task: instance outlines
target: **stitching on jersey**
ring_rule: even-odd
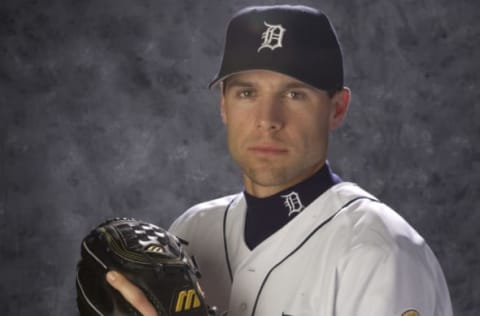
[[[224,213],[223,224],[223,230],[224,248],[225,254],[228,271],[229,273],[230,281],[233,282],[233,276],[229,257],[228,250],[227,241],[226,230],[227,214],[230,208],[237,196],[234,196],[227,206]]]

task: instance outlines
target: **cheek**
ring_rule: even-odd
[[[250,126],[251,120],[249,119],[249,115],[246,111],[242,111],[238,109],[234,110],[231,109],[225,113],[225,122],[227,131],[231,137],[242,137],[241,135],[246,133],[247,130],[251,128]]]
[[[245,126],[242,126],[241,122],[235,121],[230,120],[229,122],[228,120],[226,127],[227,131],[227,135],[228,145],[231,151],[235,151],[237,147],[239,147],[242,141],[245,128]]]
[[[328,138],[329,125],[327,119],[320,120],[312,120],[310,116],[310,119],[304,121],[294,138],[299,142],[297,143],[302,145],[307,153],[312,152],[316,153],[320,150],[323,151],[327,142]]]

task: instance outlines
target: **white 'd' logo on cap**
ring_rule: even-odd
[[[283,26],[279,24],[275,25],[271,25],[266,22],[264,22],[265,26],[267,26],[267,30],[264,32],[262,34],[263,43],[261,45],[258,49],[257,52],[264,48],[269,48],[273,50],[282,46],[283,37],[286,30],[286,29],[282,27]]]

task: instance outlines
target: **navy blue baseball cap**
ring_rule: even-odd
[[[344,83],[342,51],[335,31],[328,18],[323,12],[307,6],[289,5],[275,5],[273,6],[260,6],[248,7],[235,14],[230,21],[227,28],[223,58],[219,72],[209,85],[210,88],[233,74],[250,70],[269,70],[281,73],[292,77],[316,88],[329,91],[343,88]]]

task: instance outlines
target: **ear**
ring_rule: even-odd
[[[220,88],[222,92],[221,95],[220,108],[220,112],[223,123],[226,124],[227,120],[226,109],[225,101],[225,97],[223,91],[223,82],[219,83],[221,84]]]
[[[347,113],[350,101],[351,93],[349,88],[345,87],[340,91],[338,92],[332,97],[332,110],[329,121],[329,127],[331,131],[339,127],[345,118]]]

